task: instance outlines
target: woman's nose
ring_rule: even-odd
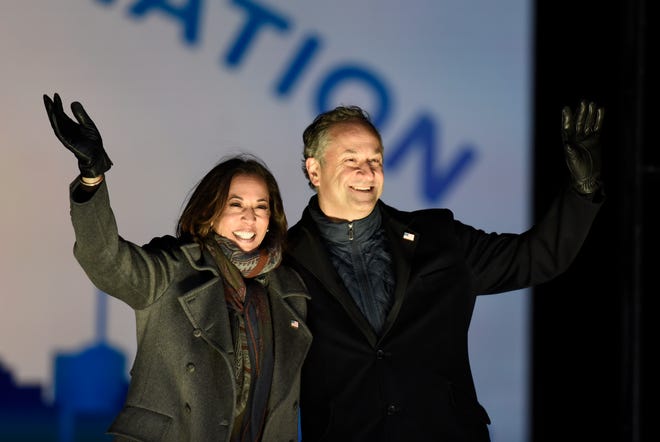
[[[252,221],[256,220],[256,215],[254,209],[248,207],[244,209],[242,214],[242,218],[249,221]]]

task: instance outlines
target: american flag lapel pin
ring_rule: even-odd
[[[299,327],[299,322],[296,320],[291,320],[290,323],[291,328],[296,329],[300,328]]]
[[[409,232],[404,232],[403,235],[403,239],[410,241],[414,241],[415,237],[415,235]]]

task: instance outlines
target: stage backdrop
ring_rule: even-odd
[[[0,438],[14,426],[35,407],[56,412],[57,424],[43,420],[43,433],[61,441],[76,433],[76,410],[94,410],[94,406],[68,404],[69,369],[92,352],[99,352],[121,373],[112,375],[115,399],[127,377],[136,347],[133,311],[125,305],[96,291],[72,257],[73,235],[68,212],[68,184],[78,174],[75,159],[54,137],[43,107],[42,94],[60,93],[66,107],[75,99],[82,102],[102,133],[104,144],[115,165],[106,176],[121,235],[139,244],[153,236],[171,234],[189,191],[214,164],[229,153],[250,152],[264,159],[280,182],[290,226],[297,221],[311,194],[301,171],[302,131],[317,113],[339,104],[360,104],[370,112],[384,137],[386,182],[383,201],[402,209],[449,206],[460,220],[489,231],[520,232],[530,224],[530,78],[532,29],[530,0],[364,0],[307,1],[293,0],[5,0],[0,3],[0,140],[2,147],[0,186],[2,245],[0,255],[0,385],[4,391],[0,413],[12,418],[1,421]],[[523,292],[479,298],[470,333],[470,355],[479,397],[492,419],[493,442],[527,441],[528,430],[528,298]]]

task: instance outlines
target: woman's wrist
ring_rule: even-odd
[[[104,175],[99,175],[101,176],[93,177],[94,178],[85,177],[81,176],[80,179],[81,184],[85,186],[92,187],[99,185],[104,179]]]

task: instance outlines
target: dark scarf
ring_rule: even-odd
[[[245,253],[232,241],[214,233],[206,241],[206,247],[214,258],[223,277],[226,301],[229,308],[235,356],[235,377],[237,388],[235,425],[231,441],[260,441],[267,410],[267,404],[272,378],[273,367],[272,324],[268,299],[264,287],[265,275],[279,265],[281,260],[281,247],[275,247],[268,249],[259,248],[252,252]]]

